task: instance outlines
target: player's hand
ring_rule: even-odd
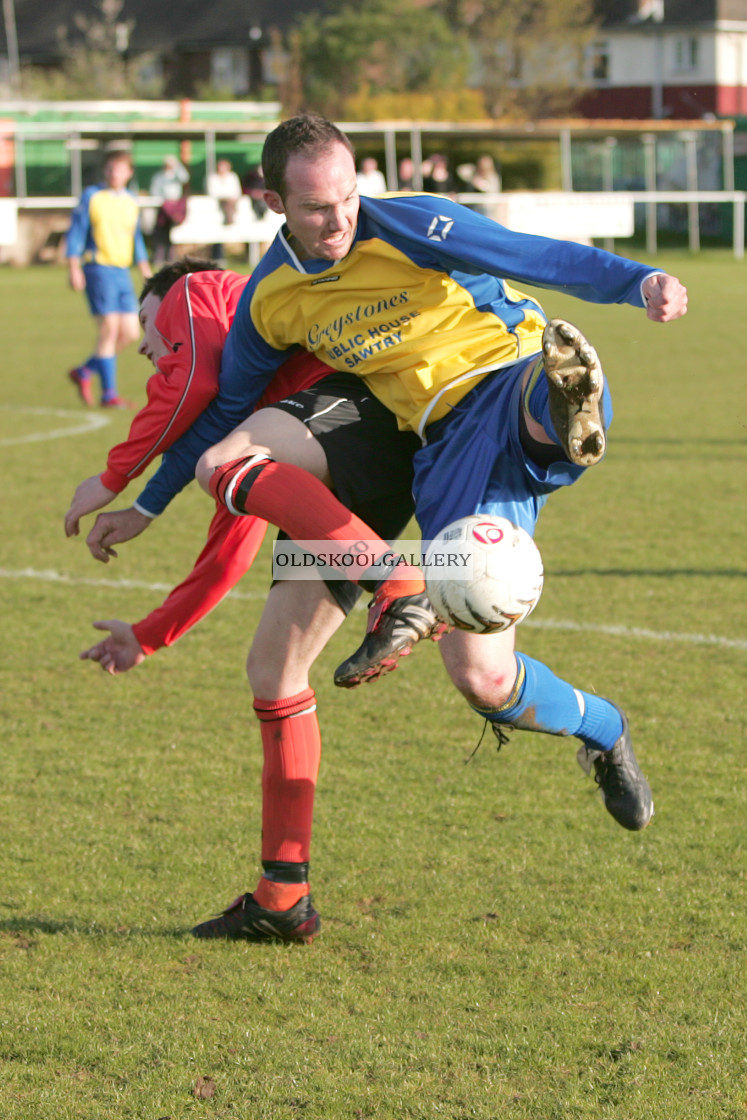
[[[146,516],[133,507],[129,509],[99,514],[86,540],[89,550],[94,558],[104,563],[108,563],[110,558],[117,558],[117,553],[113,546],[128,541],[143,532],[151,523],[152,519]]]
[[[65,532],[67,537],[78,536],[80,529],[79,522],[81,518],[107,505],[116,497],[116,493],[103,485],[101,481],[101,475],[95,475],[81,482],[76,489],[69,508],[65,516]]]
[[[68,263],[69,279],[70,286],[74,291],[79,292],[85,291],[86,285],[85,274],[81,265],[78,261],[70,259]]]
[[[667,274],[655,274],[646,278],[642,286],[643,295],[646,302],[646,312],[649,319],[656,322],[667,322],[686,315],[688,301],[687,290],[677,278]]]
[[[111,634],[80,654],[79,659],[97,661],[103,670],[111,675],[119,675],[140,664],[146,656],[135,636],[131,625],[119,620],[95,621],[92,626],[98,630],[108,630]]]

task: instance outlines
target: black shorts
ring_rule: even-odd
[[[309,388],[266,407],[281,409],[301,420],[318,441],[324,450],[335,494],[344,505],[364,521],[382,538],[391,542],[401,535],[413,514],[414,506],[412,491],[414,453],[421,447],[421,440],[412,432],[399,430],[395,416],[370,393],[364,379],[337,371]],[[340,607],[348,614],[360,595],[360,589],[346,580],[324,581]]]

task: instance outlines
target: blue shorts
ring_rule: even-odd
[[[86,294],[91,312],[95,316],[114,313],[138,313],[139,306],[129,269],[90,263],[83,266],[86,283]]]
[[[451,413],[426,429],[427,444],[417,451],[414,458],[414,481],[415,513],[424,540],[431,540],[443,528],[462,517],[474,514],[489,514],[504,517],[533,534],[540,509],[551,492],[577,481],[586,469],[563,459],[542,468],[529,459],[521,444],[519,419],[521,410],[522,378],[527,367],[536,361],[536,355],[489,374],[455,406]],[[604,411],[608,422],[612,415],[611,399],[605,382]]]

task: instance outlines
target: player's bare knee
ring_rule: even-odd
[[[211,453],[214,450],[211,448],[200,457],[196,466],[195,473],[195,478],[202,489],[209,493],[209,480],[219,462],[214,462]]]
[[[514,638],[513,628],[500,634],[488,635],[476,635],[454,630],[438,643],[446,669],[454,685],[470,704],[479,708],[498,708],[508,700],[515,684],[517,669],[513,648]]]
[[[511,693],[515,679],[515,669],[511,672],[502,672],[496,669],[491,670],[481,666],[464,665],[449,668],[449,674],[455,686],[469,704],[479,708],[499,708],[507,701]]]
[[[294,695],[309,687],[308,676],[309,665],[305,664],[296,664],[292,658],[288,664],[278,657],[276,650],[268,648],[267,644],[261,640],[249,652],[246,665],[247,676],[250,688],[255,699],[270,700],[277,700]]]
[[[206,450],[198,461],[195,471],[195,477],[199,484],[206,492],[210,494],[210,480],[216,470],[232,459],[219,444]]]
[[[280,678],[275,666],[268,662],[266,658],[261,655],[250,650],[247,660],[246,669],[249,686],[254,697],[266,700],[282,698],[281,691]]]

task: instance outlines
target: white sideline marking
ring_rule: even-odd
[[[22,436],[0,439],[0,447],[5,447],[43,441],[88,433],[107,426],[111,424],[112,417],[101,413],[82,413],[74,410],[7,405],[1,405],[3,411],[11,411],[40,416],[49,416],[77,421],[73,426],[32,433]]]
[[[521,625],[541,629],[604,634],[642,640],[717,646],[742,650],[747,649],[747,640],[726,638],[716,635],[653,630],[644,628],[596,624],[562,620],[529,618]],[[52,570],[38,570],[30,568],[15,570],[0,568],[0,579],[31,580],[60,584],[109,588],[117,590],[140,590],[166,592],[172,590],[173,585],[164,583],[122,579],[109,579],[72,576]],[[226,597],[250,601],[266,599],[266,592],[249,592],[231,591]]]
[[[747,640],[727,638],[715,635],[678,633],[669,631],[657,631],[644,628],[620,626],[590,624],[548,619],[544,620],[534,620],[530,618],[524,621],[521,625],[540,629],[589,632],[649,640],[722,646],[728,648],[747,649]]]
[[[162,592],[170,592],[176,584],[122,579],[93,578],[73,576],[52,570],[38,570],[30,568],[15,570],[0,568],[0,579],[28,580],[69,585],[109,588],[117,590],[142,590]],[[256,600],[266,598],[266,594],[260,592],[250,593],[231,591],[227,597],[245,600]]]

